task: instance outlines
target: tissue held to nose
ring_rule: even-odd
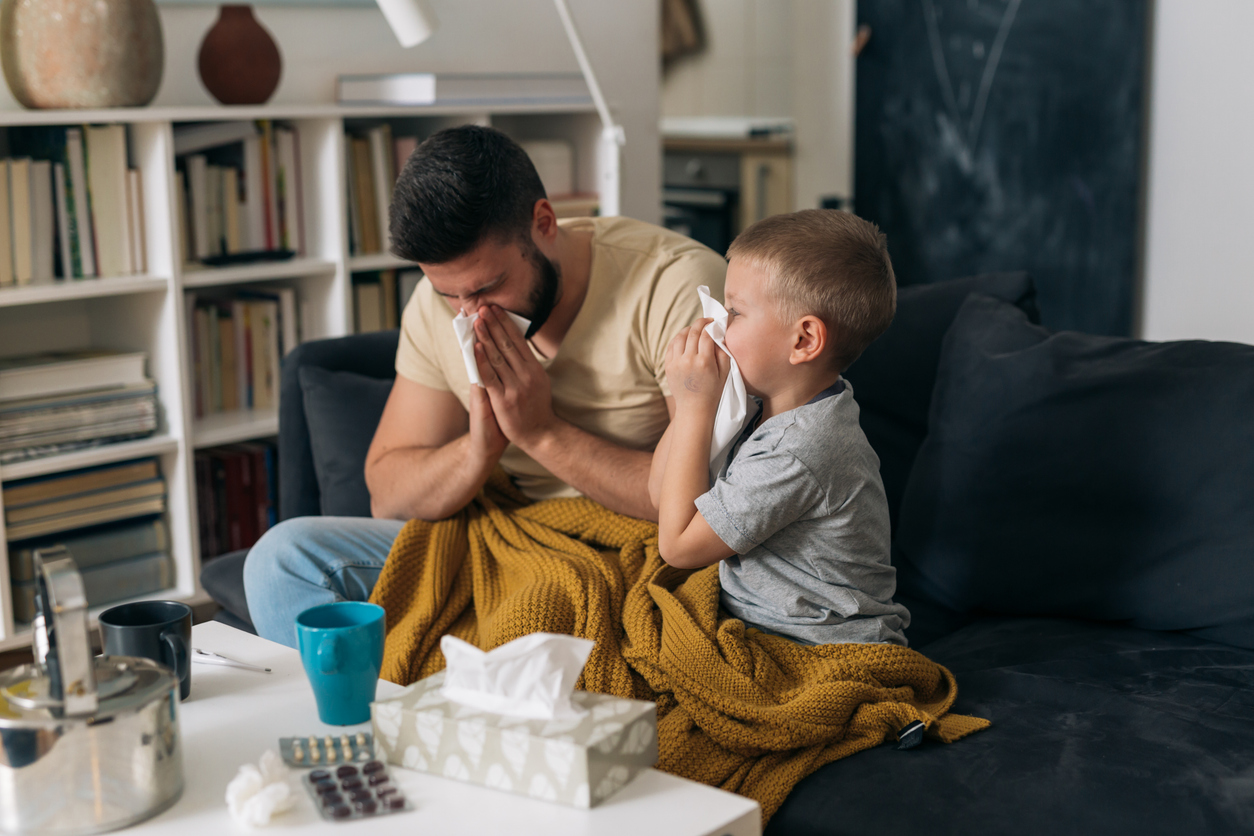
[[[474,355],[474,347],[476,340],[472,324],[480,317],[478,313],[468,316],[460,310],[456,317],[451,321],[461,349],[464,363],[471,384],[482,385]],[[522,333],[526,334],[531,324],[530,320],[511,312],[505,311]]]
[[[710,447],[710,475],[711,483],[716,480],[729,453],[746,424],[750,420],[749,401],[743,378],[735,359],[727,349],[724,340],[729,315],[725,308],[710,296],[708,286],[698,286],[698,293],[704,316],[715,320],[706,326],[705,330],[731,359],[731,366],[717,410]]]
[[[451,635],[443,636],[440,647],[448,665],[441,694],[449,700],[491,712],[535,719],[567,719],[581,716],[586,712],[574,706],[570,699],[576,682],[594,646],[594,641],[566,635],[546,633],[532,633],[485,652]]]

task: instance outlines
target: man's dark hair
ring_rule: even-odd
[[[439,131],[420,144],[407,161],[395,186],[389,213],[393,254],[410,261],[437,264],[465,255],[485,240],[495,237],[504,242],[520,238],[525,250],[532,245],[529,235],[536,201],[548,197],[533,164],[524,150],[506,135],[489,127],[462,126]]]

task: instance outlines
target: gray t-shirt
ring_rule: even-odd
[[[710,491],[696,499],[696,506],[710,527],[736,553],[720,564],[723,607],[746,624],[805,643],[886,642],[906,645],[903,631],[911,619],[906,608],[892,601],[896,573],[890,562],[890,520],[877,457],[859,426],[859,411],[850,385],[843,379],[806,404],[745,430]]]

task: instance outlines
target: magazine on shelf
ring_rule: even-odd
[[[31,540],[9,552],[10,578],[16,582],[35,580],[33,555],[36,551],[56,546],[64,546],[80,571],[117,561],[157,552],[168,552],[170,548],[169,530],[164,520],[157,515],[101,525],[39,540]]]
[[[11,358],[0,359],[0,402],[12,400],[120,387],[150,382],[145,375],[146,356],[145,352],[119,352],[100,350],[55,352]]]

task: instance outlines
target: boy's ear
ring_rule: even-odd
[[[794,365],[813,361],[822,356],[828,345],[829,336],[826,324],[816,316],[806,315],[797,321],[794,330],[794,337],[789,362]]]

